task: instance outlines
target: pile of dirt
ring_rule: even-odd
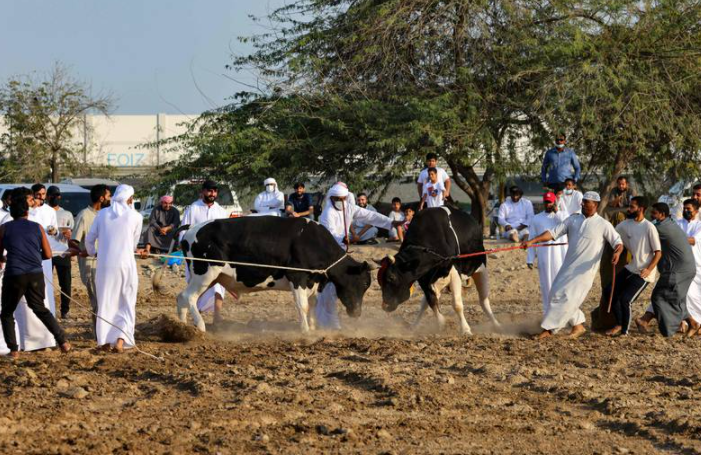
[[[204,333],[200,331],[195,327],[181,322],[170,316],[162,314],[162,315],[155,317],[144,323],[138,325],[137,328],[139,335],[147,337],[154,337],[165,342],[173,342],[178,343],[204,339]]]

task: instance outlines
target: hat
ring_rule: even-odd
[[[203,182],[202,187],[203,190],[217,190],[218,188],[218,184],[215,182],[211,180],[205,180],[207,181]]]
[[[273,178],[266,178],[263,183],[267,186],[268,185],[272,184],[277,185],[276,180]]]
[[[583,196],[583,200],[587,200],[595,202],[600,202],[601,200],[600,196],[597,192],[591,191],[587,191]]]
[[[349,191],[345,184],[344,184],[340,182],[331,187],[328,194],[331,197],[347,197],[349,193]]]
[[[543,199],[544,202],[555,202],[556,200],[556,195],[552,192],[548,192],[544,194]]]
[[[160,198],[160,202],[167,203],[172,203],[173,201],[173,197],[170,195],[165,195]]]
[[[60,189],[56,186],[51,185],[47,190],[47,196],[59,196],[62,194],[61,193]]]

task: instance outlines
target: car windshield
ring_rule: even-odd
[[[90,205],[91,201],[89,192],[84,193],[72,192],[66,191],[61,193],[61,199],[60,206],[65,209],[72,213],[74,217],[81,211]]]
[[[181,206],[189,205],[200,198],[201,184],[176,184],[173,195],[175,204]],[[233,196],[229,188],[225,185],[220,185],[219,187],[217,201],[220,205],[225,206],[234,205]]]

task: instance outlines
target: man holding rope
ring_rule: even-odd
[[[537,338],[542,339],[552,336],[552,334],[568,325],[572,327],[569,337],[577,338],[587,332],[584,327],[585,317],[580,308],[593,284],[606,241],[614,248],[613,265],[618,262],[623,246],[620,236],[609,222],[600,217],[597,212],[601,199],[597,192],[588,192],[583,196],[582,213],[573,215],[555,227],[532,239],[522,243],[523,248],[528,248],[537,243],[547,242],[567,235],[569,241],[568,250],[563,264],[554,281],[550,292],[549,307],[541,324],[542,331]]]
[[[99,212],[86,238],[87,253],[91,256],[97,256],[96,288],[98,304],[97,324],[96,329],[98,345],[104,349],[112,347],[120,354],[126,348],[134,347],[135,310],[138,288],[138,272],[134,255],[135,251],[143,255],[143,251],[136,249],[141,233],[143,221],[141,215],[132,208],[134,189],[128,185],[119,185],[112,198],[110,207]],[[96,251],[96,244],[99,240],[99,251]]]

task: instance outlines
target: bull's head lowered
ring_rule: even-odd
[[[413,284],[424,275],[437,265],[437,261],[434,259],[421,254],[419,250],[405,249],[400,252],[396,257],[391,255],[384,258],[380,262],[380,268],[378,272],[378,281],[381,287],[383,300],[382,307],[385,311],[390,312],[394,311],[399,305],[410,298],[412,291]]]
[[[360,317],[362,312],[362,304],[364,295],[371,283],[371,271],[377,268],[374,264],[372,265],[367,262],[359,262],[348,256],[335,267],[329,270],[329,280],[335,284],[337,296],[346,308],[347,315],[355,318]]]

